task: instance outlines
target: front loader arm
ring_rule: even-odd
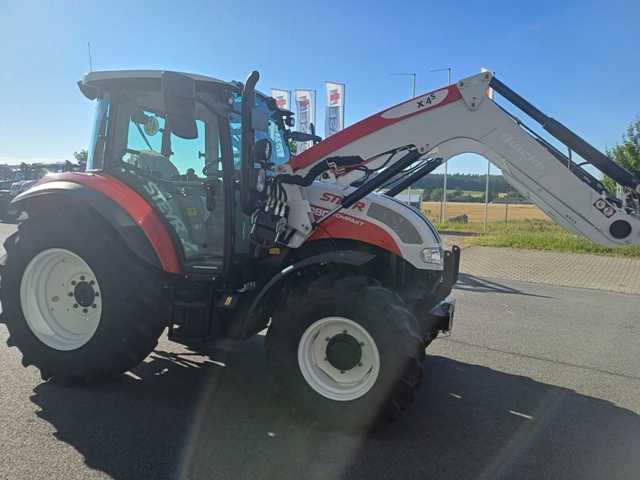
[[[630,174],[558,122],[546,116],[494,78],[490,72],[484,72],[391,108],[364,120],[332,136],[293,158],[288,164],[297,175],[303,175],[328,157],[358,156],[363,160],[355,169],[351,167],[330,170],[324,174],[336,183],[347,186],[365,180],[373,172],[394,165],[394,156],[402,149],[419,152],[422,157],[441,157],[445,160],[462,153],[476,153],[486,158],[501,171],[507,181],[567,231],[583,235],[593,242],[610,248],[627,244],[640,245],[640,220],[637,209],[626,208],[606,194],[600,182],[545,140],[523,125],[518,118],[509,114],[486,95],[490,86],[529,115],[560,141],[582,156],[584,160],[622,185],[638,200],[638,183]]]

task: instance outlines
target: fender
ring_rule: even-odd
[[[176,250],[164,224],[152,207],[137,193],[115,178],[105,175],[75,173],[57,175],[53,178],[45,178],[40,183],[16,198],[11,204],[29,211],[44,211],[61,203],[70,205],[82,203],[96,210],[112,225],[132,252],[146,262],[169,273],[179,274],[181,270]]]
[[[280,287],[287,281],[292,274],[312,265],[323,264],[321,263],[345,264],[355,266],[361,266],[375,258],[374,254],[348,250],[343,250],[320,254],[307,258],[287,267],[269,281],[261,290],[252,303],[245,318],[242,334],[242,338],[246,338],[248,328],[250,324],[250,320],[254,313],[265,298],[274,291],[274,287]]]

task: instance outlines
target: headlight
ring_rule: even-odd
[[[260,193],[264,192],[266,181],[266,173],[264,169],[260,169],[258,173],[258,175],[256,185],[256,191]]]
[[[433,264],[442,264],[443,254],[442,248],[429,247],[424,249],[420,253],[420,257],[423,262]]]

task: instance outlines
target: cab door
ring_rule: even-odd
[[[196,121],[197,137],[192,139],[183,139],[173,134],[161,111],[157,114],[152,105],[144,106],[139,102],[120,106],[120,118],[129,118],[126,127],[126,143],[122,160],[129,167],[126,178],[149,202],[162,217],[176,241],[184,271],[220,274],[224,271],[226,246],[230,241],[228,225],[229,207],[226,200],[228,189],[227,170],[223,152],[230,149],[224,146],[229,142],[220,136],[220,119],[203,107],[198,109]],[[137,178],[132,181],[131,174]]]

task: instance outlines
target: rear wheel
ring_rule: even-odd
[[[375,427],[380,421],[396,419],[413,400],[423,378],[424,347],[414,315],[404,307],[399,297],[389,290],[381,287],[375,280],[361,276],[340,277],[332,274],[301,285],[274,312],[266,340],[268,370],[282,385],[296,412],[323,426],[351,431]]]
[[[19,231],[6,241],[7,260],[3,270],[0,296],[3,311],[0,320],[7,325],[10,335],[7,343],[23,352],[23,365],[34,365],[39,368],[43,379],[54,378],[64,383],[91,382],[118,375],[136,366],[152,351],[168,322],[163,290],[165,275],[135,258],[114,231],[86,214],[71,211],[61,214],[29,218],[19,226]]]
[[[25,321],[32,332],[42,343],[56,350],[66,351],[76,349],[87,343],[94,335],[99,325],[102,311],[101,287],[94,272],[81,257],[69,250],[54,247],[38,253],[26,266],[20,287],[20,300]]]

